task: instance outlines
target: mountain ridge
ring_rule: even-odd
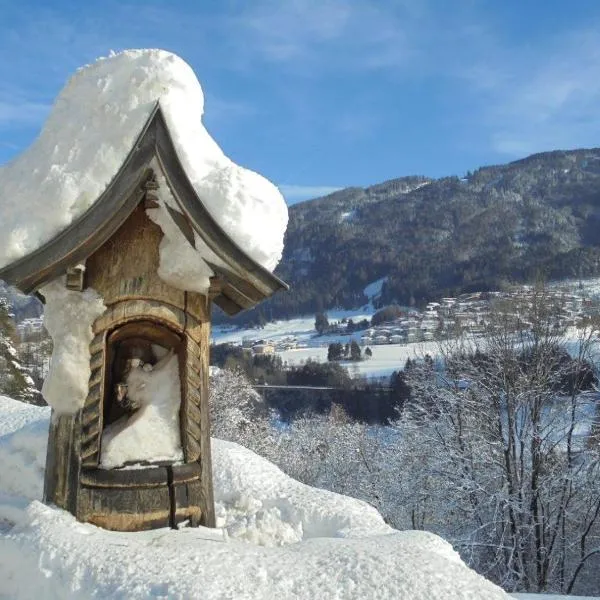
[[[543,151],[509,163],[481,167],[463,177],[452,176],[435,179],[420,175],[395,178],[363,188],[349,187],[320,198],[291,205],[283,257],[275,273],[291,285],[291,292],[279,294],[257,310],[242,316],[242,322],[268,320],[336,308],[357,308],[368,302],[362,290],[371,282],[386,277],[379,300],[381,305],[395,302],[406,305],[419,305],[446,295],[503,288],[542,276],[549,279],[600,276],[600,148]]]

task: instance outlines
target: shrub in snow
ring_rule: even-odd
[[[239,443],[263,455],[268,455],[267,447],[272,446],[272,430],[270,424],[270,412],[263,399],[252,387],[250,383],[240,370],[232,371],[228,369],[218,369],[211,374],[210,381],[209,401],[211,424],[211,433],[214,437]]]
[[[381,511],[389,522],[395,523],[400,500],[397,495],[398,483],[402,477],[401,466],[394,458],[397,449],[379,433],[388,431],[349,421],[340,408],[328,416],[307,416],[296,419],[286,427],[276,426],[262,398],[253,388],[241,372],[234,372],[224,369],[211,376],[211,418],[213,435],[242,444],[274,463],[288,475],[308,485],[316,486],[364,500]]]

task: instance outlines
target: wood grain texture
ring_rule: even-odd
[[[110,306],[118,302],[131,299],[146,299],[165,303],[185,310],[185,292],[172,287],[161,280],[158,275],[159,259],[159,245],[163,235],[160,227],[148,218],[141,203],[133,211],[117,232],[88,259],[86,267],[87,284],[98,292],[103,298],[106,305]]]
[[[87,260],[87,282],[103,295],[107,309],[92,325],[95,336],[90,345],[91,371],[88,396],[82,412],[80,433],[82,470],[79,485],[77,518],[111,529],[133,531],[160,526],[173,526],[183,521],[196,525],[214,526],[212,483],[210,445],[208,420],[208,356],[210,329],[210,306],[206,296],[174,289],[158,278],[158,248],[163,235],[140,207],[133,211],[120,230]],[[182,445],[186,465],[130,470],[99,470],[102,427],[111,420],[114,371],[119,372],[117,361],[121,346],[134,347],[151,343],[174,349],[179,357],[181,388],[180,422]]]
[[[79,456],[80,442],[79,438],[80,432],[80,415],[58,415],[53,409],[50,424],[48,442],[43,498],[45,502],[53,504],[74,514],[76,510],[80,465]]]

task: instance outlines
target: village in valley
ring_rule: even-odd
[[[367,310],[347,311],[331,311],[327,326],[320,332],[316,331],[314,317],[296,318],[266,324],[262,329],[238,329],[233,326],[215,326],[213,330],[213,343],[233,343],[256,355],[280,355],[292,365],[309,356],[320,360],[331,343],[350,343],[354,340],[361,346],[363,359],[369,359],[363,352],[368,348],[377,353],[375,346],[388,346],[388,355],[397,346],[400,357],[405,357],[406,350],[424,346],[431,352],[437,342],[464,334],[475,336],[484,335],[492,323],[492,313],[497,306],[511,307],[515,321],[523,317],[537,292],[535,286],[520,286],[508,291],[467,293],[430,302],[421,310],[415,308],[394,306],[377,309],[368,304]],[[555,325],[558,331],[575,327],[600,313],[600,297],[597,279],[548,285],[544,292],[552,308]],[[362,370],[368,370],[368,365],[364,365]],[[404,366],[400,362],[396,368]]]

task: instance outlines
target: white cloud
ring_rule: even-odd
[[[532,48],[506,49],[498,51],[486,64],[478,63],[463,74],[473,93],[481,102],[480,119],[489,132],[490,144],[495,151],[511,156],[519,156],[545,150],[597,145],[600,138],[600,114],[597,109],[600,104],[600,35],[596,26],[584,30],[572,31],[560,37],[555,37],[551,48],[537,46]]]
[[[404,66],[413,54],[409,33],[414,30],[416,14],[406,8],[414,3],[394,3],[387,5],[360,0],[349,2],[342,0],[291,0],[284,2],[268,0],[264,2],[250,3],[235,21],[236,26],[245,33],[239,38],[244,48],[263,60],[291,65],[310,73],[342,68],[349,70],[374,69]]]
[[[289,205],[305,200],[325,196],[340,190],[342,188],[334,186],[314,186],[294,185],[280,184],[278,187]]]

